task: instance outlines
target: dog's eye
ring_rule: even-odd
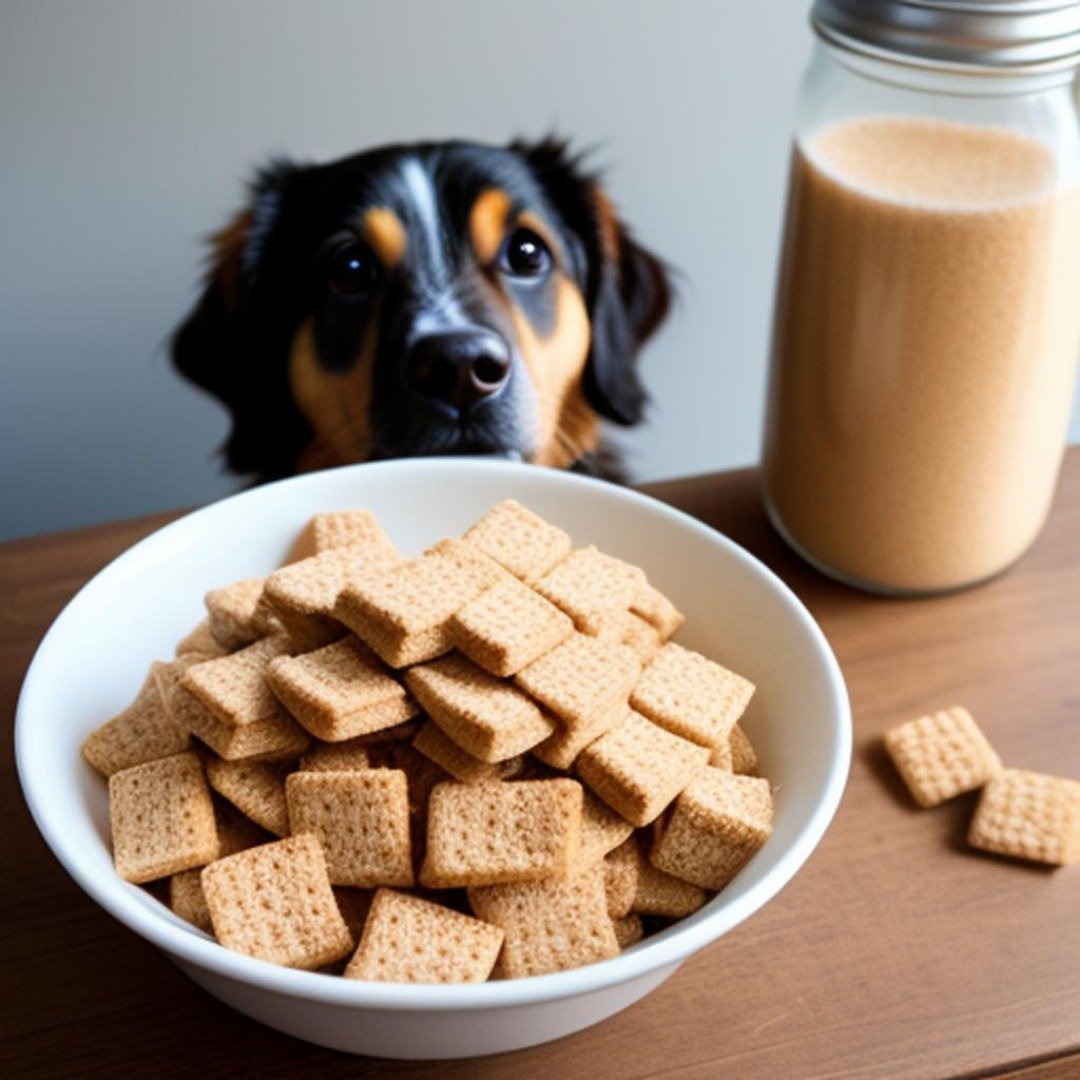
[[[369,291],[375,282],[376,268],[374,259],[364,244],[353,243],[344,246],[331,253],[325,263],[325,281],[330,292],[339,297],[350,298]]]
[[[542,238],[530,229],[518,228],[508,236],[504,243],[500,258],[500,263],[504,271],[518,277],[529,278],[537,278],[546,274],[551,268],[552,258],[549,248]]]

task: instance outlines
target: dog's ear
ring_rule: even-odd
[[[264,310],[267,306],[262,270],[282,209],[282,203],[297,166],[278,160],[259,171],[250,187],[249,205],[210,239],[210,261],[201,298],[171,338],[172,362],[181,374],[219,399],[231,412],[232,428],[222,450],[231,470],[268,476],[287,468],[287,463],[277,465],[273,429],[273,381],[278,375],[268,324]]]
[[[642,420],[648,396],[636,370],[637,352],[663,321],[670,307],[672,292],[668,271],[659,258],[637,242],[615,212],[596,175],[583,170],[580,159],[569,155],[566,143],[550,137],[534,145],[518,141],[510,145],[528,164],[578,244],[579,276],[591,322],[592,340],[584,377],[585,398],[600,415],[626,427]]]

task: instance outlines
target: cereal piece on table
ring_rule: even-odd
[[[632,914],[670,918],[683,918],[700,909],[709,900],[709,894],[702,888],[661,871],[639,853],[637,885],[631,910]]]
[[[658,726],[637,713],[630,710],[624,720],[581,752],[575,763],[578,774],[596,794],[628,821],[637,826],[643,826],[654,820],[707,765],[709,751]]]
[[[1001,769],[1001,761],[967,710],[958,706],[911,720],[891,729],[885,736],[886,749],[912,796],[921,807],[932,807],[963,793],[979,788]]]
[[[516,684],[548,708],[568,725],[580,725],[627,702],[631,690],[640,675],[641,666],[633,652],[624,646],[610,644],[576,632],[564,642],[520,671],[515,677]]]
[[[396,552],[396,548],[373,513],[365,509],[321,512],[312,517],[305,530],[310,538],[311,550],[317,554],[330,550],[357,547],[370,551],[379,551],[385,553]]]
[[[533,750],[534,757],[551,768],[564,770],[569,769],[582,750],[621,722],[629,712],[626,702],[620,702],[615,707],[596,714],[583,723],[571,724],[564,723],[552,736]]]
[[[175,650],[175,656],[180,657],[192,655],[207,659],[219,657],[227,654],[229,650],[222,646],[213,635],[210,630],[209,618],[205,618],[201,621],[183,638],[177,644]]]
[[[339,772],[293,773],[285,780],[289,819],[293,833],[311,833],[318,837],[324,849],[328,874],[332,884],[365,887],[380,885],[409,885],[413,883],[407,779],[403,770],[372,769],[361,772]]]
[[[630,605],[630,610],[639,616],[655,628],[661,639],[665,641],[673,635],[685,621],[685,616],[679,611],[671,600],[652,585],[647,583],[638,589]]]
[[[639,568],[600,551],[594,545],[576,550],[535,584],[536,590],[572,618],[578,629],[584,632],[594,632],[612,612],[628,610],[635,595],[646,583],[644,572]]]
[[[187,732],[175,722],[165,705],[156,672],[170,665],[154,661],[133,703],[92,732],[82,744],[82,753],[87,762],[105,776],[142,763],[180,753],[190,747],[190,738]]]
[[[1012,768],[1003,770],[987,781],[969,829],[968,844],[987,852],[1059,866],[1080,861],[1080,781]]]
[[[637,838],[631,836],[606,856],[603,862],[605,892],[608,914],[614,919],[625,917],[629,914],[633,906],[637,891],[641,860]]]
[[[459,781],[466,783],[497,781],[513,777],[521,770],[523,759],[519,756],[496,763],[488,763],[474,757],[456,743],[433,721],[428,720],[418,732],[412,743],[414,748]]]
[[[355,948],[359,944],[365,923],[375,895],[375,890],[338,886],[333,886],[332,891],[339,910],[347,926]]]
[[[265,676],[269,661],[288,652],[288,642],[279,635],[258,642],[226,657],[195,664],[184,673],[179,689],[188,693],[203,709],[194,708],[181,692],[171,702],[180,723],[224,758],[231,760],[273,753],[300,755],[311,741],[268,687]]]
[[[486,671],[498,676],[511,676],[562,642],[573,632],[574,626],[570,618],[529,586],[508,575],[506,580],[486,590],[455,613],[450,622],[450,636],[457,648]]]
[[[643,665],[648,663],[656,654],[662,646],[663,640],[658,630],[639,615],[630,610],[618,609],[601,617],[595,624],[591,632],[599,640],[628,647],[633,651]]]
[[[650,853],[650,861],[657,869],[708,890],[716,891],[724,887],[768,840],[772,830],[773,807],[770,786],[766,779],[738,775],[711,767],[704,770],[678,797],[671,815]]]
[[[390,673],[370,649],[357,639],[350,636],[314,651],[296,656],[278,656],[267,667],[267,681],[272,691],[307,731],[324,741],[337,742],[397,725],[416,715],[419,710],[408,697],[404,687]]]
[[[625,949],[641,940],[645,934],[640,916],[633,914],[628,914],[624,916],[612,919],[615,936],[620,949]]]
[[[344,958],[352,949],[352,938],[339,910],[328,880],[323,852],[316,837],[305,833],[226,857],[205,868],[201,879],[215,934],[222,946],[258,959],[300,969],[314,969]]]
[[[570,779],[473,784],[441,783],[432,790],[428,811],[427,851],[420,875],[421,885],[439,888],[527,881],[567,874],[575,862],[580,844],[583,794],[580,784]]]
[[[571,553],[572,543],[567,534],[544,520],[514,500],[506,500],[493,507],[464,534],[464,540],[480,549],[526,583],[534,583]]]
[[[206,764],[206,774],[211,787],[249,819],[278,837],[287,836],[290,832],[284,786],[286,769],[280,765],[212,759]]]
[[[589,791],[585,789],[583,797],[582,832],[577,864],[581,868],[597,863],[625,842],[633,832],[633,826]]]
[[[710,765],[727,771],[745,775],[754,775],[757,769],[758,761],[755,750],[740,724],[736,723],[732,728],[729,738],[713,748],[709,761]]]
[[[493,925],[426,900],[382,887],[376,892],[358,949],[345,970],[345,978],[384,982],[409,983],[464,983],[485,981],[491,973],[503,942],[504,932]]]
[[[455,653],[436,661],[411,668],[405,675],[407,685],[422,707],[450,737],[475,758],[490,763],[503,761],[521,754],[545,740],[554,732],[555,726],[532,699],[511,684],[489,674],[466,657]]]
[[[700,654],[669,641],[646,667],[631,696],[631,706],[655,723],[678,735],[704,746],[715,747],[728,738],[732,728],[742,715],[754,691],[752,683]]]
[[[578,967],[618,955],[619,949],[612,923],[607,913],[602,871],[599,865],[568,878],[525,883],[469,888],[468,895],[474,912],[482,919],[503,929],[506,936],[500,959],[501,974],[508,979],[544,974]]]
[[[218,857],[219,843],[213,805],[200,761],[194,752],[186,752],[148,762],[112,774],[109,778],[109,804],[115,869],[118,875],[126,881],[142,884],[209,863]]]
[[[226,650],[234,650],[254,642],[275,630],[275,622],[270,611],[262,601],[264,578],[249,578],[209,591],[205,597],[205,605],[208,612],[208,627],[213,638]]]

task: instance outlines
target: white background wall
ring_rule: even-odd
[[[746,464],[757,458],[769,314],[793,98],[810,43],[805,0],[547,0],[542,4],[497,0],[309,0],[303,4],[267,0],[3,0],[0,10],[0,426],[0,536],[32,533],[213,499],[236,487],[212,457],[227,428],[222,410],[174,377],[162,343],[195,296],[203,236],[237,207],[250,165],[272,151],[324,160],[384,141],[459,136],[495,141],[557,129],[583,146],[598,145],[596,160],[609,166],[609,190],[641,237],[684,271],[681,305],[646,355],[645,374],[655,398],[652,426],[625,440],[636,475],[653,478]]]

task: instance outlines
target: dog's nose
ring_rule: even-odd
[[[411,348],[408,359],[408,378],[411,385],[423,395],[445,402],[463,413],[480,401],[496,393],[508,380],[511,366],[509,349],[503,338],[491,331],[460,331],[429,335],[419,339]]]

